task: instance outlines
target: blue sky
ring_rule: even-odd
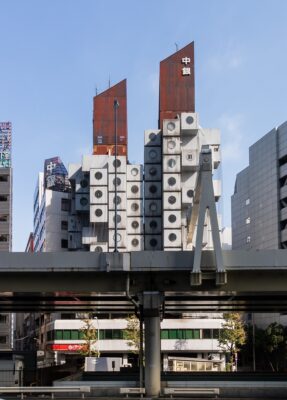
[[[200,122],[203,127],[221,128],[223,155],[222,170],[224,197],[224,218],[226,225],[230,224],[230,197],[233,191],[236,173],[248,164],[248,147],[275,126],[279,125],[287,119],[287,2],[283,0],[181,0],[103,0],[0,0],[0,121],[13,121],[14,210],[13,214],[14,236],[13,251],[23,251],[32,225],[32,213],[33,195],[38,171],[43,170],[44,159],[59,155],[67,166],[69,162],[79,162],[82,154],[90,154],[92,147],[92,101],[96,86],[99,92],[106,89],[110,78],[112,85],[127,77],[128,89],[129,160],[143,162],[143,130],[157,127],[158,105],[158,84],[159,62],[174,52],[176,42],[180,48],[195,40],[196,109],[200,116]]]

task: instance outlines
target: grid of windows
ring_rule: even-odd
[[[219,329],[161,329],[161,339],[185,340],[190,339],[219,339]],[[47,341],[60,340],[84,340],[84,333],[80,330],[52,330],[47,333]],[[103,330],[99,330],[99,336],[100,340],[125,340],[125,330],[113,329],[105,329]]]

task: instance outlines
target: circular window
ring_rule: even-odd
[[[176,203],[176,197],[172,195],[173,196],[169,196],[168,199],[168,203],[172,205]]]
[[[138,193],[139,189],[140,188],[136,185],[133,185],[131,188],[131,192],[135,194]]]
[[[131,171],[131,175],[133,176],[137,176],[139,172],[137,168],[132,168]]]
[[[176,164],[176,160],[172,158],[173,159],[169,159],[168,161],[168,165],[170,168],[174,168]]]
[[[117,242],[121,241],[122,237],[121,234],[117,233],[116,239],[117,237],[116,241],[117,239]],[[115,239],[115,234],[113,237],[114,241]]]
[[[95,214],[97,217],[101,217],[103,213],[104,212],[100,209],[96,209],[95,212]]]
[[[103,192],[100,190],[96,190],[95,193],[95,197],[99,199],[103,196]]]
[[[190,189],[190,190],[187,191],[187,197],[192,198],[194,193],[194,191]]]
[[[113,219],[115,223],[115,220],[117,224],[121,222],[121,217],[118,213],[116,216],[115,215]]]
[[[167,125],[167,130],[170,131],[174,131],[175,127],[175,123],[173,122],[169,122]]]
[[[158,225],[157,221],[153,220],[151,220],[149,225],[151,229],[156,229]]]
[[[153,247],[157,246],[157,242],[158,243],[156,239],[154,238],[153,237],[150,241],[150,246]]]
[[[132,221],[131,226],[132,224],[132,228],[136,229],[140,226],[139,225],[138,221]]]
[[[149,134],[149,137],[150,141],[154,142],[156,139],[157,135],[153,132]]]
[[[121,197],[120,196],[116,196],[116,198],[115,196],[113,200],[114,204],[115,204],[119,205],[121,202]]]
[[[186,119],[186,123],[190,125],[191,124],[194,122],[194,118],[192,116],[188,116]]]
[[[133,247],[135,247],[139,245],[139,240],[135,238],[134,239],[133,238],[131,242]]]
[[[133,212],[138,211],[139,207],[140,206],[136,203],[132,203],[131,206],[132,211],[135,211]]]
[[[118,159],[117,159],[113,161],[113,165],[115,168],[119,168],[121,165],[121,161]]]
[[[173,150],[176,146],[176,142],[173,140],[169,140],[171,141],[168,141],[167,145],[168,149]]]
[[[168,183],[170,186],[174,186],[176,183],[176,179],[174,177],[170,177],[169,179],[168,177]]]
[[[149,174],[152,176],[155,176],[157,173],[157,169],[155,167],[151,167],[149,170]]]
[[[150,159],[154,160],[155,159],[157,158],[157,152],[154,150],[150,150],[149,155]]]
[[[174,242],[177,238],[176,234],[172,233],[171,234],[170,233],[168,237],[171,242]]]
[[[150,193],[155,194],[156,193],[158,189],[156,185],[151,185],[149,189]]]
[[[102,252],[102,250],[103,252],[102,247],[98,246],[96,247],[95,247],[94,251],[97,252]]]
[[[153,202],[151,203],[150,203],[149,207],[150,211],[154,212],[157,211],[157,204]]]
[[[80,203],[82,206],[86,206],[88,203],[88,202],[87,198],[83,197],[80,199]]]
[[[94,173],[96,174],[94,175],[96,180],[98,180],[102,179],[103,175],[102,173],[98,171],[99,172]]]
[[[80,185],[82,188],[86,188],[88,185],[88,181],[84,179],[82,181],[81,179]]]
[[[118,176],[117,178],[114,178],[113,181],[113,185],[116,186],[114,185],[119,186],[121,184],[121,180]]]
[[[176,220],[177,219],[175,215],[174,214],[170,214],[172,215],[169,215],[168,220],[170,223],[174,223]]]

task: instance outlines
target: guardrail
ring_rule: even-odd
[[[184,388],[185,387],[179,388],[164,388],[164,394],[169,395],[171,399],[174,395],[196,395],[200,397],[207,397],[214,396],[216,399],[220,392],[219,388],[194,388],[196,387]]]
[[[89,386],[73,386],[51,387],[30,387],[24,386],[22,387],[0,387],[0,393],[3,394],[8,393],[8,394],[12,393],[21,394],[21,399],[23,399],[25,393],[34,394],[43,394],[47,393],[51,394],[51,398],[54,399],[55,394],[60,393],[80,393],[82,398],[85,398],[85,393],[90,393],[91,391],[91,387]]]
[[[141,396],[142,398],[145,393],[145,388],[135,387],[126,387],[124,388],[120,388],[120,394],[125,394],[127,398],[129,395],[133,395],[137,394]]]

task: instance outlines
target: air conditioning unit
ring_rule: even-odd
[[[158,199],[162,197],[162,183],[160,182],[153,181],[151,182],[145,182],[144,185],[144,195],[145,199]]]
[[[177,247],[177,248],[182,246],[181,233],[181,229],[165,229],[163,233],[163,246],[164,248],[169,247]]]
[[[221,161],[221,157],[220,148],[218,145],[212,145],[214,146],[210,146],[212,150],[212,156],[213,168],[216,169],[217,169]]]
[[[90,208],[90,222],[97,223],[103,223],[108,222],[108,209],[107,205],[91,205]]]
[[[181,132],[184,134],[196,135],[199,128],[198,114],[196,113],[181,113]]]
[[[181,178],[180,174],[163,174],[163,190],[166,191],[180,191],[181,189]]]
[[[143,179],[143,166],[141,165],[136,165],[130,164],[132,165],[127,165],[126,176],[126,178],[127,182],[132,181],[140,181],[140,183]]]
[[[91,187],[90,194],[90,204],[107,204],[108,202],[108,191],[106,186],[99,186],[95,187]]]
[[[144,239],[145,245],[145,250],[149,251],[156,250],[154,251],[162,250],[162,236],[160,235],[145,235]]]
[[[114,210],[115,208],[116,203],[117,205],[117,210],[126,210],[126,204],[127,206],[126,199],[126,193],[117,193],[117,195],[115,195],[115,192],[110,192],[108,196],[109,196],[109,210]]]
[[[140,251],[144,250],[144,239],[143,235],[127,235],[127,251]]]
[[[127,227],[126,229],[128,234],[142,234],[143,232],[143,219],[140,217],[127,217]]]
[[[115,170],[117,170],[117,173],[126,173],[127,161],[126,156],[117,156],[116,160],[114,156],[110,156],[109,158],[108,167],[109,173],[115,173]]]
[[[148,217],[161,216],[162,212],[162,200],[152,199],[148,200],[145,200],[144,204],[145,216]]]
[[[182,158],[181,156],[182,169],[195,171],[196,170],[199,168],[199,162],[198,151],[194,150],[182,149]]]
[[[144,135],[144,145],[147,146],[161,146],[162,140],[162,132],[159,130],[153,130],[149,129],[151,130],[145,130]]]
[[[126,211],[117,211],[117,216],[115,215],[115,211],[109,211],[109,220],[108,225],[110,229],[115,229],[115,220],[117,220],[117,228],[122,229],[126,228]]]
[[[164,229],[168,228],[169,229],[177,228],[180,229],[181,227],[181,211],[172,210],[170,211],[164,211],[163,220],[163,225]]]
[[[81,218],[75,215],[69,215],[68,218],[68,231],[71,232],[79,232],[83,229],[82,228]]]
[[[127,202],[127,208],[126,206],[127,213],[127,217],[134,217],[132,216],[138,217],[143,215],[143,201],[138,199],[128,199]]]
[[[68,249],[71,250],[81,249],[82,247],[82,236],[81,232],[74,232],[70,233],[69,231],[68,238]]]
[[[169,154],[173,155],[176,154],[180,154],[181,150],[181,142],[180,137],[164,137],[163,140],[163,154]]]
[[[90,170],[90,185],[93,186],[107,186],[108,182],[108,173],[107,169],[101,168],[95,169],[97,168],[94,168]]]
[[[162,218],[160,217],[146,217],[145,220],[144,228],[145,234],[149,234],[152,235],[157,234],[161,234],[162,232]]]
[[[75,189],[76,193],[89,193],[89,173],[87,172],[78,172],[76,179]]]
[[[180,155],[164,155],[163,158],[163,172],[166,173],[177,173],[181,172],[181,164]]]
[[[142,182],[127,182],[126,193],[127,193],[127,197],[128,199],[137,198],[142,198],[143,196],[143,187]]]
[[[178,119],[167,119],[163,120],[163,136],[180,136],[180,120]]]
[[[117,246],[120,248],[125,248],[126,246],[126,232],[124,229],[120,230],[121,229],[117,230],[117,236],[116,238],[117,242]],[[112,248],[114,249],[115,247],[115,230],[113,229],[109,229],[109,249]]]
[[[162,151],[161,147],[144,147],[144,163],[147,164],[154,164],[161,163],[162,157]]]
[[[95,244],[91,244],[90,247],[90,252],[106,252],[104,253],[108,252],[108,244],[106,243],[97,243]]]
[[[145,164],[145,177],[144,175],[145,181],[161,181],[162,179],[162,168],[161,164]]]
[[[109,174],[108,183],[109,192],[114,191],[115,191],[116,186],[118,192],[125,192],[126,190],[126,174],[119,174],[118,172],[116,177],[115,174],[111,173],[113,174]]]
[[[82,212],[85,211],[89,211],[89,205],[90,207],[89,200],[89,194],[87,193],[77,193],[75,196],[75,210],[78,211]]]
[[[164,192],[163,195],[163,206],[164,210],[180,210],[181,208],[181,192]]]

